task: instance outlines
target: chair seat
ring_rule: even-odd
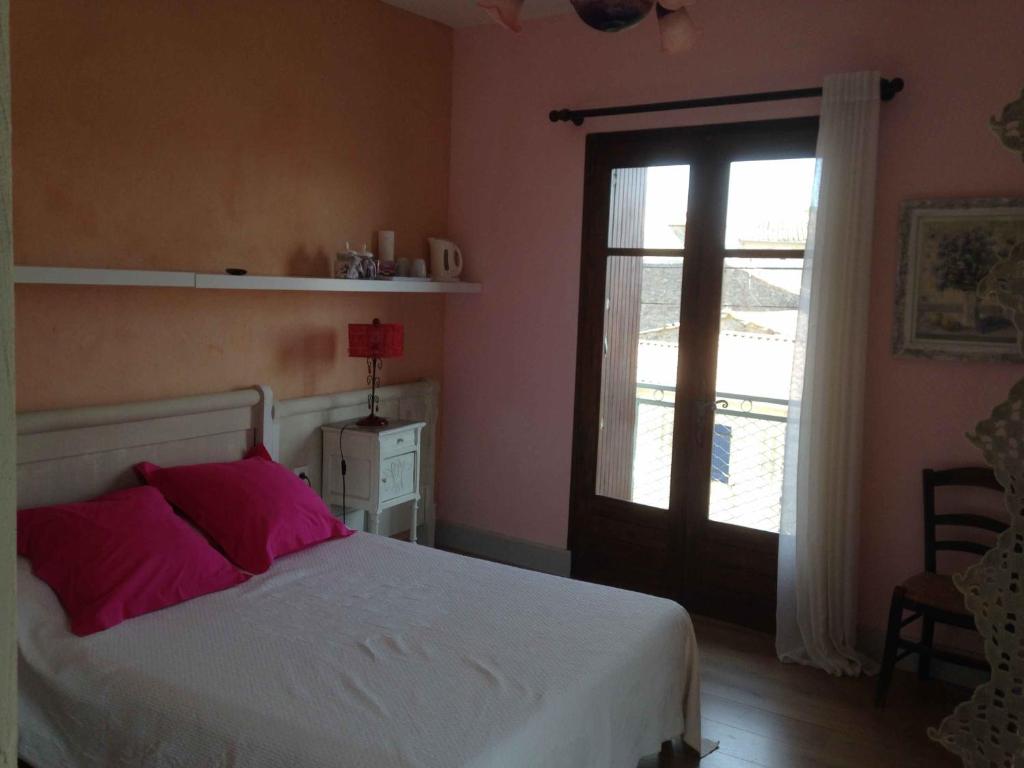
[[[909,601],[950,613],[969,615],[964,600],[963,594],[957,589],[949,575],[921,572],[904,581],[902,585],[906,591],[906,597]]]

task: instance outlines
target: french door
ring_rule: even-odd
[[[677,599],[693,612],[761,628],[774,626],[778,532],[790,380],[806,231],[815,170],[816,117],[788,120],[588,135],[587,143],[569,539],[575,577]]]

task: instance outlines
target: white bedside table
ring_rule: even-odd
[[[369,517],[370,533],[379,534],[381,514],[386,509],[408,504],[411,510],[410,541],[416,543],[420,487],[421,434],[426,422],[394,420],[384,427],[361,427],[353,421],[322,426],[323,449],[322,490],[325,503],[342,508],[344,512],[364,509]],[[344,489],[342,477],[342,453],[347,469]]]

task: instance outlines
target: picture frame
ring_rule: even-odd
[[[978,285],[996,262],[1007,257],[1015,246],[1024,242],[1024,198],[917,199],[903,203],[901,210],[901,249],[897,279],[893,350],[898,357],[999,362],[1024,362],[1019,348],[1016,329],[1007,311],[994,297],[979,296]]]

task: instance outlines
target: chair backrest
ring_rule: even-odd
[[[988,544],[960,538],[939,537],[938,528],[978,529],[998,534],[1007,529],[1008,523],[986,515],[969,512],[956,512],[937,514],[936,509],[936,489],[949,486],[982,488],[1002,493],[1003,489],[991,469],[984,467],[960,467],[943,470],[923,469],[923,489],[925,524],[925,569],[930,572],[936,572],[937,551],[956,551],[984,555],[994,544],[994,540]]]

